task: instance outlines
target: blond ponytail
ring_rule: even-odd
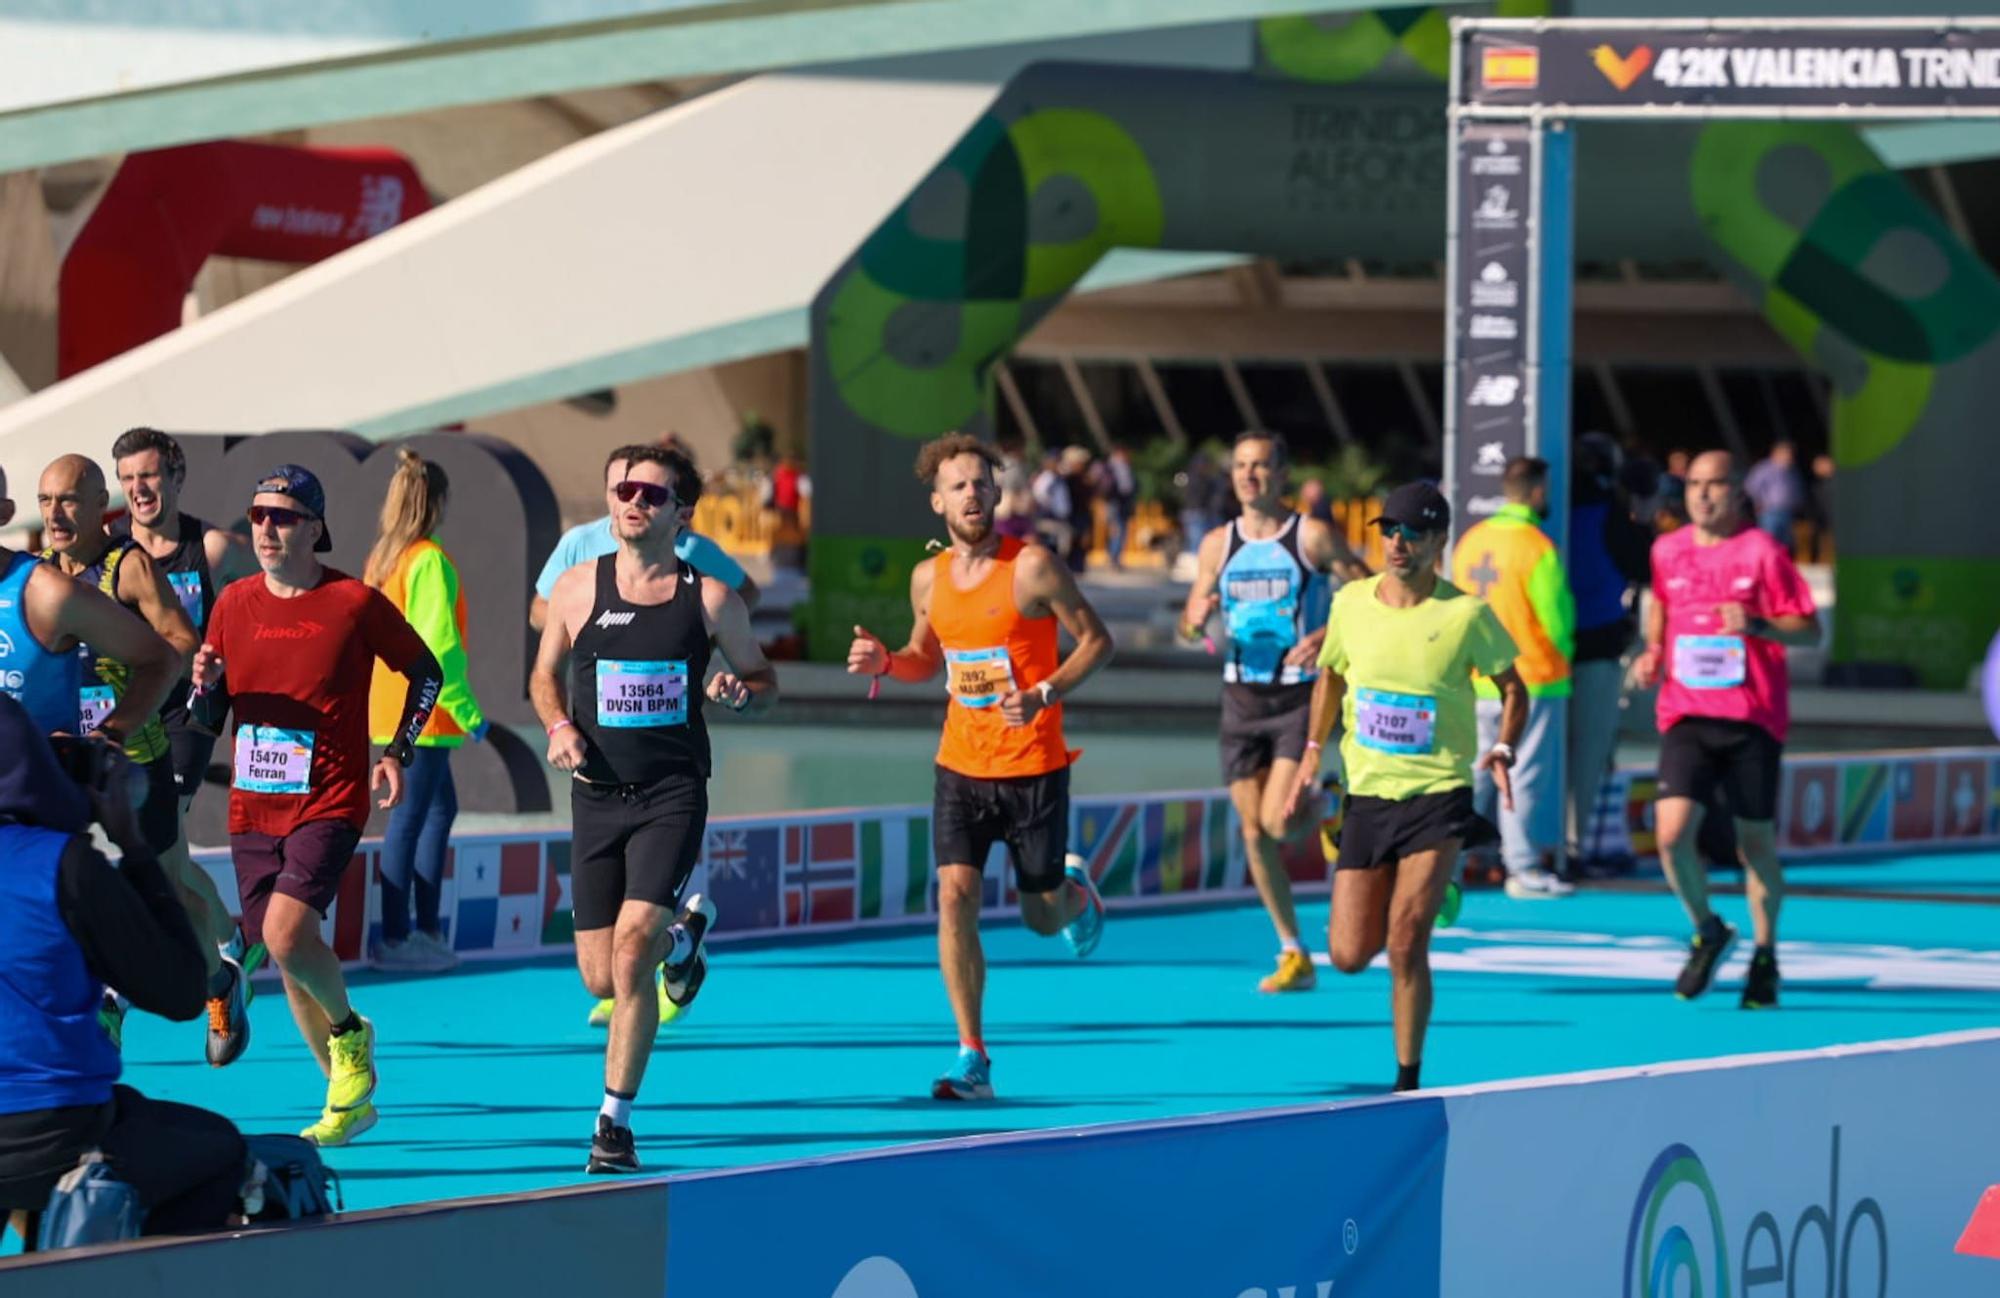
[[[398,463],[387,488],[379,520],[379,534],[364,568],[364,581],[376,589],[383,587],[405,552],[414,543],[430,536],[438,527],[448,490],[448,480],[440,465],[423,459],[414,451],[404,447],[397,452]]]

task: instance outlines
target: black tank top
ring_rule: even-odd
[[[167,555],[153,559],[154,567],[165,573],[174,592],[191,622],[198,639],[202,636],[216,597],[213,576],[206,556],[205,539],[209,526],[205,521],[183,512],[178,514],[179,541]],[[184,678],[169,694],[158,713],[169,726],[176,727],[187,724],[186,701],[192,688],[192,681]],[[130,539],[130,524],[128,518],[119,520],[113,530],[114,535]]]
[[[572,715],[586,743],[586,759],[578,774],[595,784],[648,785],[673,774],[710,776],[710,749],[702,712],[704,680],[712,648],[703,617],[698,573],[681,562],[673,596],[661,605],[638,605],[623,600],[617,591],[615,552],[597,559],[593,608],[572,647],[569,675]]]

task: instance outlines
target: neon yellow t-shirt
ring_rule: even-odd
[[[1393,608],[1376,597],[1381,576],[1343,585],[1333,601],[1319,666],[1344,678],[1342,757],[1351,794],[1396,800],[1471,786],[1477,741],[1473,671],[1490,676],[1510,666],[1517,647],[1487,604],[1440,579],[1431,598],[1412,608]]]

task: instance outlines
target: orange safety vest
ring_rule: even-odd
[[[1060,661],[1056,618],[1022,616],[1014,599],[1014,565],[1025,544],[1017,538],[1002,537],[997,556],[983,580],[967,591],[953,585],[950,551],[936,557],[928,617],[944,654],[950,700],[936,761],[940,766],[971,778],[990,779],[1040,775],[1071,764],[1061,728],[1062,706],[1059,702],[1037,713],[1027,726],[1009,726],[1000,713],[1000,699],[1016,690],[1027,691],[1056,671]]]

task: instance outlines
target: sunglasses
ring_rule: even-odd
[[[1406,544],[1419,544],[1431,535],[1431,531],[1400,523],[1382,522],[1378,524],[1385,539],[1392,537],[1400,537]]]
[[[663,509],[675,499],[671,488],[663,485],[628,479],[615,484],[613,491],[619,501],[629,503],[636,498],[643,500],[646,507],[656,510]]]
[[[313,520],[316,516],[289,508],[254,505],[247,510],[248,519],[253,525],[261,526],[267,523],[278,528],[292,528],[304,521]]]

